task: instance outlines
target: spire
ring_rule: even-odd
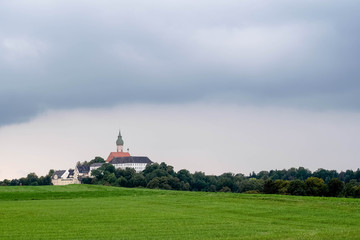
[[[124,142],[121,135],[121,131],[119,129],[119,133],[118,138],[116,142],[116,145],[119,146],[119,145],[123,146],[124,144]]]

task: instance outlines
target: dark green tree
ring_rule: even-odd
[[[29,173],[27,176],[27,181],[28,185],[32,185],[34,186],[39,185],[39,181],[38,183],[39,179],[38,176],[34,173]]]
[[[334,170],[328,170],[321,168],[320,168],[311,175],[314,177],[320,178],[323,179],[327,184],[331,179],[335,178],[339,178],[338,177],[339,174]]]
[[[272,179],[267,179],[266,181],[265,179],[264,186],[264,193],[269,194],[273,194],[277,193],[277,189],[275,183]],[[253,190],[252,188],[251,190]]]
[[[179,180],[184,182],[185,183],[189,183],[191,185],[193,183],[193,179],[192,175],[188,170],[184,169],[182,169],[177,172],[176,176]]]
[[[201,172],[195,172],[193,175],[193,179],[192,190],[195,191],[207,191],[209,185],[206,180],[207,180],[205,173]]]
[[[328,195],[333,197],[337,197],[341,195],[344,189],[344,182],[341,181],[337,178],[333,178],[328,182],[327,187],[328,185]]]
[[[360,183],[358,182],[354,179],[351,180],[345,184],[344,192],[346,197],[360,197],[360,195],[358,195],[358,192],[360,188]]]
[[[164,177],[156,177],[150,181],[147,185],[147,188],[152,188],[152,189],[156,188],[161,189],[170,190],[172,189],[168,181],[168,177],[162,176]]]
[[[1,182],[1,186],[9,186],[11,183],[11,181],[7,179],[5,179]]]
[[[296,180],[290,181],[289,185],[287,190],[289,194],[293,195],[304,196],[306,195],[306,186],[304,181],[297,179]]]
[[[235,192],[237,189],[235,182],[235,178],[234,174],[230,173],[224,173],[217,178],[218,186],[217,188],[220,190],[229,188],[231,192]],[[228,187],[226,188],[224,187]]]
[[[307,169],[306,169],[303,167],[299,167],[297,170],[296,179],[305,180],[309,177],[311,176],[311,171]]]
[[[20,181],[18,179],[15,179],[11,180],[10,184],[11,186],[15,186],[20,184]]]
[[[131,179],[133,187],[145,187],[146,185],[145,179],[143,175],[140,173],[135,174],[134,177],[133,175]]]
[[[251,191],[256,192],[263,192],[264,190],[264,182],[266,182],[262,179],[251,178],[247,178],[242,181],[238,181],[237,184],[237,192],[247,192]]]

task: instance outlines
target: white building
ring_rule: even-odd
[[[74,174],[74,170],[72,169],[68,169],[70,170],[61,170],[55,171],[53,175],[51,180],[53,185],[65,185],[77,183],[77,180],[75,183]]]
[[[128,168],[133,168],[138,172],[145,170],[146,166],[153,163],[148,157],[140,156],[131,156],[129,157],[121,157],[112,159],[110,162],[115,168],[119,168],[123,169]]]
[[[52,177],[52,184],[55,185],[61,185],[76,184],[80,184],[82,179],[82,178],[90,176],[89,175],[89,166],[81,165],[75,167],[75,171],[74,169],[65,170],[61,170],[55,171]]]

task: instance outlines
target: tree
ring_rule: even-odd
[[[121,176],[116,180],[116,185],[118,186],[125,187],[128,185],[127,181],[128,182],[126,178],[122,176]]]
[[[51,178],[55,171],[52,169],[51,169],[46,176],[42,176],[40,177],[38,182],[40,186],[41,185],[52,185]]]
[[[257,179],[264,179],[265,180],[269,178],[269,172],[267,171],[261,171],[256,175],[255,175]]]
[[[55,172],[55,170],[54,169],[50,169],[47,175],[49,175],[51,177]]]
[[[246,192],[250,191],[263,192],[264,190],[264,180],[262,179],[250,178],[248,178],[237,182],[237,192]]]
[[[286,180],[292,180],[296,179],[297,169],[295,168],[289,168],[291,169],[287,170],[286,176]]]
[[[297,179],[304,180],[311,176],[311,171],[307,169],[306,169],[303,167],[299,167],[297,171],[296,178]]]
[[[135,169],[131,168],[126,168],[123,172],[123,176],[126,180],[126,184],[125,187],[135,187],[134,183],[134,179],[133,179],[136,174],[136,173]]]
[[[360,169],[358,168],[356,172],[353,174],[356,176],[354,176],[357,181],[360,182]]]
[[[180,184],[180,189],[178,189],[184,191],[188,191],[192,190],[190,188],[190,185],[187,181],[186,183],[183,181],[181,181]],[[216,186],[212,185],[214,189],[213,193],[214,192],[216,191]]]
[[[107,180],[107,176],[112,173],[114,173],[116,172],[115,168],[112,164],[106,163],[105,162],[102,166],[96,169],[94,169],[91,171],[91,175],[95,177],[97,180],[97,182],[104,180],[105,182],[110,183]],[[115,174],[114,175],[115,177]]]
[[[192,190],[195,191],[205,191],[207,190],[209,185],[208,184],[206,181],[206,175],[202,172],[195,172],[193,175],[194,183],[193,181]]]
[[[265,179],[264,186],[264,193],[269,194],[273,194],[277,193],[277,191],[274,181],[271,179],[267,179],[266,181]]]
[[[287,192],[292,195],[305,196],[306,194],[306,187],[304,181],[298,179],[291,181],[290,181]]]
[[[114,166],[112,164],[106,163],[104,164],[100,167],[100,168],[104,170],[104,172],[115,173],[115,169],[116,170]]]
[[[15,186],[20,184],[20,181],[18,179],[15,179],[11,180],[10,184],[11,186]]]
[[[345,196],[348,197],[360,197],[360,183],[358,182],[354,179],[353,179],[346,183],[345,186],[345,190],[344,188]]]
[[[92,184],[93,178],[89,177],[84,177],[86,178],[82,178],[81,181],[82,184]]]
[[[91,160],[88,164],[89,164],[89,166],[94,163],[105,163],[105,161],[102,157],[96,156],[95,158]]]
[[[136,174],[131,178],[132,184],[134,187],[145,187],[146,185],[145,179],[143,175],[139,173]]]
[[[11,181],[7,179],[4,179],[1,184],[1,186],[9,186],[11,183]]]
[[[34,185],[39,185],[38,180],[39,182],[38,176],[34,173],[29,173],[27,176],[27,181],[28,185],[32,185],[36,186]]]
[[[89,166],[94,163],[105,163],[105,161],[102,157],[96,156],[95,158],[89,161],[90,162],[85,161],[81,163],[79,160],[76,165],[77,166],[83,165],[85,166]]]
[[[146,182],[148,183],[153,179],[157,177],[170,176],[168,170],[171,172],[171,169],[168,169],[167,166],[166,164],[162,164],[160,165],[156,163],[155,164],[149,165],[147,166],[143,172]]]
[[[168,178],[167,176],[167,182],[170,187],[172,188],[170,189],[176,190],[180,190],[181,185],[180,184],[180,180],[176,177],[169,176]]]
[[[164,170],[170,175],[174,177],[176,176],[176,174],[174,170],[173,171],[173,166],[168,165],[164,162],[162,162],[159,167],[159,168]]]
[[[108,173],[104,176],[104,180],[109,183],[109,184],[114,185],[117,179],[114,173],[105,172]]]
[[[344,183],[337,178],[333,178],[329,181],[328,186],[328,195],[334,197],[338,197],[342,192],[344,188]]]
[[[191,174],[188,170],[184,169],[180,170],[179,170],[176,175],[179,180],[184,182],[185,183],[189,183],[191,185],[193,181],[193,178]]]
[[[320,168],[321,169],[319,169],[313,173],[313,177],[317,177],[323,179],[327,184],[331,179],[335,178],[339,178],[338,177],[339,174],[334,170],[328,170]]]
[[[360,198],[360,185],[354,187],[354,192],[353,197],[358,198]]]
[[[19,179],[20,184],[23,185],[28,185],[28,179],[23,177]]]
[[[287,194],[288,190],[289,182],[288,180],[281,180],[279,179],[274,182],[274,183],[277,195],[278,194]]]
[[[323,179],[315,177],[310,177],[305,181],[306,191],[307,195],[312,196],[322,196],[325,194],[326,190],[326,186]]]
[[[221,175],[220,175],[217,180],[218,182],[218,189],[224,189],[225,187],[229,188],[233,193],[236,189],[235,180],[234,174],[230,173],[225,173]]]
[[[152,189],[156,188],[161,189],[170,190],[172,189],[168,182],[168,177],[162,176],[164,177],[156,177],[150,181],[147,185],[147,188],[152,188]]]
[[[97,180],[101,180],[103,179],[103,175],[104,175],[102,170],[99,168],[97,169],[93,169],[91,172],[91,176],[94,176]]]
[[[154,189],[159,188],[160,182],[160,178],[158,177],[154,177],[156,178],[151,179],[147,185],[147,189],[148,188]]]
[[[349,182],[353,179],[355,179],[355,174],[353,170],[347,170],[345,173],[345,183]]]

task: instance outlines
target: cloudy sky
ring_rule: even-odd
[[[50,169],[64,169],[73,167],[77,161],[90,160],[96,156],[106,157],[114,149],[118,128],[122,130],[126,148],[134,155],[148,155],[153,161],[170,163],[177,170],[184,168],[209,174],[236,173],[303,166],[312,170],[319,168],[343,170],[359,168],[360,116],[360,60],[359,1],[312,1],[258,0],[190,1],[186,0],[82,1],[13,0],[0,2],[0,179],[21,177],[32,171],[42,176]]]

